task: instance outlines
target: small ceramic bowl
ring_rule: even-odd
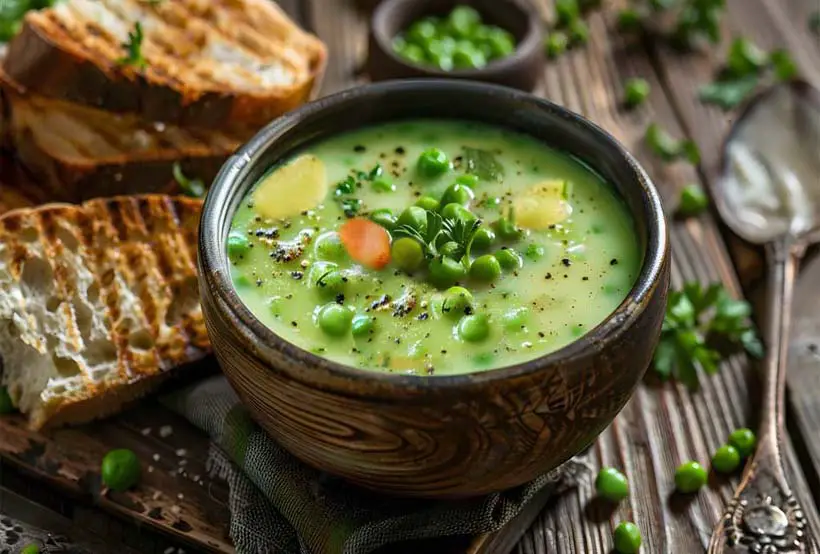
[[[224,371],[257,422],[296,457],[313,466],[378,491],[414,497],[469,497],[515,487],[551,470],[588,446],[624,406],[649,364],[660,333],[669,281],[669,258],[666,224],[657,192],[635,160],[613,137],[583,118],[545,100],[509,88],[464,81],[424,79],[389,82],[360,87],[313,102],[271,123],[227,162],[210,190],[202,214],[199,249],[201,302],[213,347]],[[571,345],[532,361],[481,373],[435,377],[403,375],[364,370],[329,361],[287,342],[256,319],[240,299],[232,285],[226,243],[233,215],[256,181],[274,164],[312,142],[367,125],[419,117],[475,120],[527,133],[553,147],[571,153],[616,187],[633,216],[643,253],[641,272],[626,299],[606,320]]]
[[[372,81],[378,81],[402,78],[452,78],[474,80],[504,85],[527,91],[534,89],[543,71],[545,59],[544,55],[542,25],[538,14],[528,0],[384,0],[374,11],[371,22],[367,69]],[[496,60],[479,69],[457,69],[446,71],[430,66],[418,65],[408,62],[393,51],[392,40],[414,22],[426,16],[447,14],[457,5],[468,5],[480,12],[485,23],[496,25],[512,33],[517,43],[516,51],[507,57]]]

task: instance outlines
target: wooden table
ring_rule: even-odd
[[[594,501],[591,481],[553,500],[539,515],[514,550],[517,554],[610,552],[612,527],[623,518],[634,521],[643,531],[645,553],[702,553],[714,526],[737,484],[737,477],[711,480],[707,488],[690,499],[673,494],[673,471],[682,460],[694,459],[705,462],[735,427],[757,425],[754,407],[760,400],[755,367],[742,355],[725,361],[718,376],[702,379],[702,389],[694,394],[678,384],[643,384],[615,422],[602,434],[589,455],[593,465],[622,467],[631,482],[631,497],[614,509]],[[607,9],[590,17],[590,44],[547,64],[538,93],[589,117],[625,143],[643,162],[671,211],[681,187],[690,182],[713,183],[721,139],[733,116],[697,102],[697,87],[709,81],[722,62],[725,45],[707,52],[682,56],[653,41],[631,42],[615,32],[615,12],[627,0],[610,0]],[[789,439],[785,452],[789,475],[816,538],[820,536],[820,520],[816,502],[820,497],[820,298],[820,258],[806,265],[799,286],[789,378]],[[0,452],[15,467],[3,466],[0,484],[61,513],[66,519],[119,542],[137,544],[140,552],[156,552],[190,538],[190,532],[203,533],[226,517],[223,484],[209,485],[207,495],[192,485],[188,499],[180,501],[195,529],[179,529],[169,524],[165,534],[155,536],[144,528],[136,533],[121,521],[84,506],[70,504],[31,484],[25,456],[38,455],[37,475],[64,488],[66,477],[42,465],[50,453],[33,453],[28,443],[18,452]],[[675,286],[689,280],[722,281],[732,293],[757,299],[762,286],[760,254],[734,238],[711,215],[672,223],[673,279]],[[820,39],[807,30],[808,14],[820,8],[819,0],[728,0],[729,14],[724,21],[726,39],[741,34],[755,40],[762,48],[788,47],[805,77],[820,85]],[[328,45],[331,57],[321,93],[330,94],[365,82],[361,69],[366,54],[367,14],[356,9],[351,0],[292,0],[280,2],[300,24],[317,33]],[[695,138],[704,158],[697,169],[684,163],[665,165],[646,153],[642,141],[645,127],[656,120],[674,135]],[[154,424],[142,415],[127,415],[84,436],[91,453],[112,433],[138,433]],[[626,113],[619,104],[625,80],[641,76],[651,83],[653,93],[646,105]],[[103,500],[104,508],[151,524],[151,510],[135,515],[133,507],[116,498]],[[179,421],[174,442],[188,445],[192,430]],[[163,452],[157,467],[169,464],[173,446],[156,445]],[[60,442],[78,438],[66,430],[47,446],[59,450]],[[551,0],[536,1],[546,18],[552,11]],[[76,459],[61,467],[64,472],[83,467]],[[213,551],[230,551],[223,539],[212,544]],[[9,192],[0,185],[0,205]],[[78,489],[87,486],[77,477]],[[13,425],[1,431],[13,433]]]

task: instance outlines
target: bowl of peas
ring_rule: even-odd
[[[371,23],[369,52],[367,68],[372,80],[377,81],[402,78],[445,77],[481,81],[504,85],[527,91],[535,88],[543,68],[542,26],[537,12],[527,0],[384,0],[374,12]]]

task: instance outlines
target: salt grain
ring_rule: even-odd
[[[152,457],[154,461],[157,462],[160,460],[160,455],[156,453]]]

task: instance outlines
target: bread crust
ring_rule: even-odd
[[[167,55],[163,52],[146,54],[147,66],[143,69],[119,62],[124,53],[121,41],[96,24],[85,21],[74,22],[66,13],[72,4],[82,4],[82,0],[66,0],[60,6],[27,14],[22,30],[9,44],[3,71],[28,91],[120,113],[136,113],[148,121],[160,121],[187,127],[220,128],[227,124],[242,124],[258,128],[308,100],[318,86],[326,64],[326,48],[317,38],[301,30],[272,2],[265,0],[214,1],[211,9],[197,10],[197,0],[177,0],[173,3],[139,4],[158,20],[175,22],[180,9],[192,20],[180,30],[180,36],[207,43],[211,40],[237,48],[250,57],[257,56],[261,63],[280,63],[293,78],[289,83],[242,87],[219,81],[216,76],[221,66],[208,78],[180,68],[189,63],[184,47]],[[105,0],[106,5],[133,5],[136,0]],[[246,70],[244,77],[251,79],[252,72]],[[146,41],[154,40],[148,32]]]
[[[14,210],[0,217],[0,315],[4,366],[2,381],[14,401],[28,416],[32,429],[85,422],[115,413],[128,403],[149,392],[173,375],[200,367],[194,363],[211,352],[199,304],[195,266],[200,200],[156,194],[93,200],[81,205],[57,204]]]
[[[227,131],[184,129],[145,122],[133,115],[118,115],[71,103],[21,93],[22,88],[0,72],[0,92],[6,98],[5,141],[17,159],[45,188],[52,199],[73,202],[79,202],[98,197],[145,193],[179,194],[181,190],[173,176],[173,166],[178,162],[187,177],[200,179],[207,185],[215,177],[224,162],[240,144],[253,135],[252,131],[235,127]]]

